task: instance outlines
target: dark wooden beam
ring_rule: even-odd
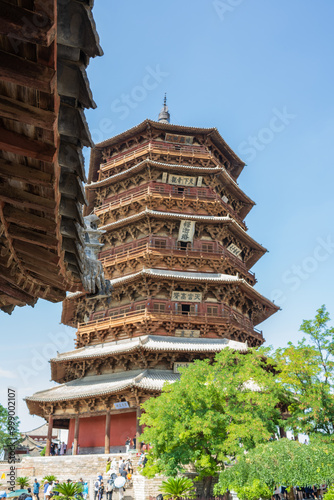
[[[34,245],[16,240],[13,244],[16,252],[20,252],[22,255],[32,256],[36,264],[39,260],[43,262],[44,261],[48,263],[58,265],[59,259],[58,255],[42,248],[38,248]]]
[[[46,231],[54,234],[56,230],[56,223],[52,220],[32,214],[24,210],[19,209],[6,204],[3,209],[3,213],[5,218],[7,222],[12,222],[20,226],[28,228],[33,228]]]
[[[44,172],[36,168],[34,168],[21,164],[17,163],[13,163],[9,161],[0,158],[0,176],[7,178],[11,178],[26,182],[35,185],[52,186],[53,176],[49,173]]]
[[[42,91],[50,94],[54,91],[56,76],[56,71],[52,68],[3,51],[0,51],[0,58],[1,62],[0,71],[0,79],[9,82]]]
[[[56,116],[54,112],[42,109],[12,98],[0,96],[0,113],[2,117],[18,121],[48,130],[52,130],[56,119]]]
[[[38,44],[45,46],[49,46],[54,39],[56,30],[54,25],[46,15],[28,10],[2,0],[0,0],[0,10],[1,14],[0,23],[0,33],[7,36],[10,40],[12,38],[27,42]],[[15,40],[13,44],[18,44]]]
[[[62,291],[65,290],[64,280],[60,274],[59,269],[54,267],[46,262],[41,262],[36,259],[32,256],[27,255],[23,256],[18,253],[17,255],[21,261],[24,268],[38,276],[38,280],[42,281],[46,286],[48,285],[54,288],[57,288]]]
[[[56,250],[58,245],[58,241],[56,237],[38,233],[30,229],[23,228],[15,224],[11,223],[8,227],[9,236],[13,239],[19,240],[38,245],[39,246]]]
[[[55,201],[52,199],[43,197],[6,185],[0,185],[0,200],[10,204],[21,208],[25,208],[34,209],[53,214],[56,206]]]
[[[7,282],[6,280],[1,277],[0,278],[0,291],[22,302],[30,304],[30,303],[34,303],[35,299],[35,298],[16,287]]]
[[[23,135],[6,129],[0,126],[0,149],[16,154],[48,162],[53,162],[56,152],[56,146],[44,143],[42,141],[31,139]]]

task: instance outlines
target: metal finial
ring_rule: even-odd
[[[170,123],[170,114],[168,110],[166,92],[164,96],[163,107],[159,113],[158,122],[163,123]]]

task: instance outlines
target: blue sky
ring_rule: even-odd
[[[97,108],[86,113],[94,141],[99,142],[132,127],[148,117],[156,120],[166,91],[172,123],[203,127],[216,127],[227,142],[247,164],[239,179],[240,186],[257,203],[246,219],[250,235],[270,250],[253,268],[258,280],[257,289],[280,305],[282,310],[260,326],[269,345],[284,346],[289,340],[296,342],[301,336],[298,331],[301,320],[313,318],[316,310],[324,302],[334,317],[332,280],[334,267],[333,135],[334,131],[333,94],[333,30],[334,4],[329,0],[316,3],[310,0],[245,0],[207,1],[203,0],[135,1],[97,0],[93,11],[105,56],[91,60],[88,73]],[[61,305],[39,301],[35,308],[16,309],[11,317],[0,312],[2,362],[0,366],[0,401],[5,404],[6,386],[14,386],[18,389],[19,411],[23,431],[38,426],[43,420],[29,415],[21,398],[52,385],[48,360],[55,352],[73,349],[75,331],[60,324]]]

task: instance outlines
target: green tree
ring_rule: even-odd
[[[54,487],[53,491],[55,491],[59,492],[59,497],[58,495],[59,500],[77,500],[77,495],[78,495],[83,492],[83,487],[81,484],[77,483],[69,483],[63,482],[65,483],[60,483]]]
[[[284,438],[279,440],[260,445],[246,454],[239,456],[236,465],[221,472],[218,483],[215,487],[215,494],[223,494],[227,489],[235,491],[241,500],[252,500],[256,498],[270,498],[277,485],[291,486],[296,485],[303,487],[313,485],[319,485],[324,483],[331,484],[334,480],[334,445],[324,443],[318,440],[307,445]]]
[[[142,405],[145,412],[140,421],[146,426],[141,439],[153,445],[148,455],[148,461],[142,473],[149,477],[157,473],[163,473],[168,476],[175,476],[184,470],[184,464],[192,464],[196,471],[199,479],[205,478],[205,495],[209,494],[211,478],[224,468],[224,463],[239,452],[241,447],[245,450],[252,449],[257,443],[268,441],[275,432],[280,415],[277,407],[281,390],[276,383],[272,362],[266,355],[266,350],[249,350],[247,354],[239,353],[227,348],[217,355],[212,365],[208,360],[196,361],[183,370],[180,380],[172,384],[166,384],[160,396],[156,398],[151,398]]]
[[[0,404],[0,453],[4,449],[19,444],[20,440],[19,425],[19,421],[18,417],[10,418],[8,414],[8,410]]]
[[[174,477],[176,478],[171,477],[164,481],[162,483],[160,490],[166,497],[171,498],[177,500],[182,497],[195,498],[196,496],[194,485],[192,481],[188,478],[180,476],[182,477]]]
[[[16,483],[21,487],[19,488],[23,489],[29,486],[29,478],[27,477],[17,477],[16,479]]]
[[[50,483],[57,480],[56,476],[52,475],[46,475],[42,480],[42,482],[46,481]]]
[[[329,436],[334,435],[334,397],[333,393],[334,373],[334,341],[333,337],[334,328],[329,326],[330,318],[324,305],[318,309],[314,320],[303,320],[300,330],[307,335],[296,346],[289,342],[288,347],[276,350],[275,357],[279,364],[280,373],[279,378],[286,390],[291,394],[289,408],[290,415],[285,426],[295,432],[316,433]]]

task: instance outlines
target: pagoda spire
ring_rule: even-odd
[[[170,123],[170,114],[168,110],[166,94],[165,92],[163,106],[159,114],[158,121],[158,122],[163,123]]]

